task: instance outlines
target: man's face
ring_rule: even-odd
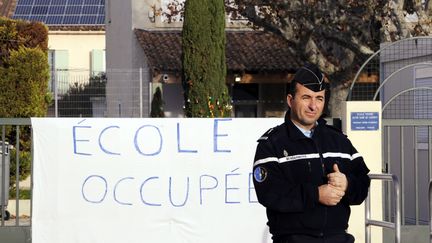
[[[296,92],[294,97],[289,93],[287,97],[287,102],[290,108],[290,112],[291,120],[297,125],[307,130],[311,130],[315,125],[316,122],[321,115],[323,111],[325,100],[325,90],[315,92],[296,82]]]

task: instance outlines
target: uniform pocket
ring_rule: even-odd
[[[295,183],[302,183],[309,182],[311,181],[312,165],[310,161],[306,161],[302,160],[303,161],[297,161],[289,162],[287,167],[288,167],[293,179]]]

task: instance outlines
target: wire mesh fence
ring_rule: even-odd
[[[417,75],[416,70],[432,62],[432,37],[416,37],[389,43],[382,43],[379,51],[372,55],[362,67],[351,88],[351,95],[350,100],[380,100],[384,102],[388,101],[393,95],[408,88],[417,87],[432,87],[432,81],[424,82],[420,85],[418,80],[424,78]],[[382,90],[386,90],[384,94]]]
[[[149,77],[148,72],[139,69],[137,70],[113,70],[105,73],[101,73],[94,75],[86,74],[82,72],[67,71],[57,71],[52,73],[49,88],[53,98],[52,102],[48,110],[48,117],[143,117],[147,116],[149,107]]]

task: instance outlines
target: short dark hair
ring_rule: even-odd
[[[288,90],[287,95],[289,94],[293,96],[294,97],[296,92],[297,92],[296,84],[298,83],[297,81],[293,79],[289,85],[289,89]]]

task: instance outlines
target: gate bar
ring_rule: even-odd
[[[366,243],[371,243],[371,226],[377,226],[394,229],[395,231],[395,243],[400,243],[401,221],[401,215],[400,192],[400,187],[399,182],[396,175],[390,174],[369,174],[369,178],[372,180],[384,180],[393,182],[393,190],[395,198],[395,223],[385,221],[371,220],[371,208],[370,191],[370,187],[368,190],[368,195],[365,201],[365,223],[366,229],[365,233]],[[391,220],[391,215],[389,215],[389,219]],[[432,232],[431,235],[432,238]]]
[[[429,234],[430,242],[432,243],[432,179],[429,183],[429,232],[430,230]]]

